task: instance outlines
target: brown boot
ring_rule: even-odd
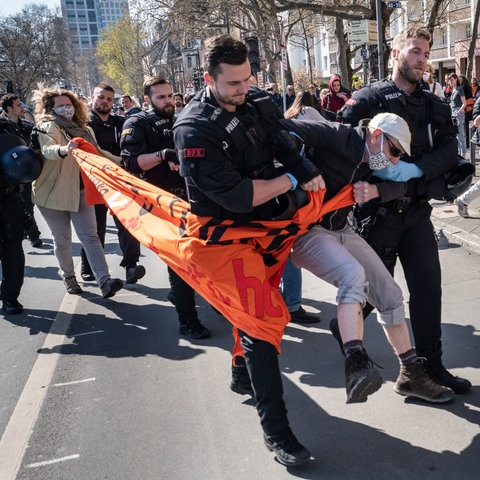
[[[449,388],[440,385],[432,381],[426,372],[425,365],[426,359],[422,358],[418,358],[415,362],[403,365],[401,365],[400,373],[394,386],[394,391],[403,396],[419,398],[428,402],[437,403],[443,403],[451,401],[454,397],[453,391]]]

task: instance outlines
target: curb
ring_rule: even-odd
[[[440,240],[444,235],[449,243],[455,243],[460,245],[472,253],[480,255],[480,238],[477,236],[464,231],[435,218],[431,218]],[[439,242],[439,247],[442,248],[440,244],[442,242]]]

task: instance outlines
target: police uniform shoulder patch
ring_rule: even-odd
[[[184,148],[184,158],[204,158],[205,156],[205,148]]]
[[[133,131],[133,129],[132,128],[129,128],[122,130],[121,136],[128,135],[130,135]]]
[[[346,102],[345,104],[349,106],[353,106],[358,102],[355,99],[351,98],[349,98]]]

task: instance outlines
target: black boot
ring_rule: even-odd
[[[366,353],[365,348],[354,352],[348,355],[345,360],[345,374],[347,398],[346,403],[359,403],[366,402],[368,396],[378,390],[382,384],[382,379],[378,371],[373,367],[373,363]]]
[[[251,383],[247,368],[245,363],[245,359],[240,356],[235,356],[232,360],[232,381],[231,379],[230,389],[234,392],[242,395],[247,394],[254,398],[254,394]]]
[[[302,465],[310,459],[311,455],[309,451],[299,442],[289,427],[278,433],[271,435],[264,434],[264,442],[267,449],[274,452],[279,463],[286,466],[295,466]]]
[[[436,383],[452,389],[457,394],[462,394],[466,393],[471,389],[472,385],[469,380],[455,376],[448,371],[444,366],[442,362],[442,346],[441,341],[437,341],[433,352],[427,355],[426,370],[430,378]]]

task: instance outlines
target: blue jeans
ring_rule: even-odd
[[[463,113],[457,114],[456,117],[454,111],[454,119],[456,119],[458,131],[457,135],[458,145],[458,153],[464,157],[466,153],[466,145],[465,122],[465,114]]]
[[[281,281],[280,290],[289,312],[297,311],[301,305],[302,281],[302,276],[301,269],[294,266],[290,259],[288,259],[285,268]]]

